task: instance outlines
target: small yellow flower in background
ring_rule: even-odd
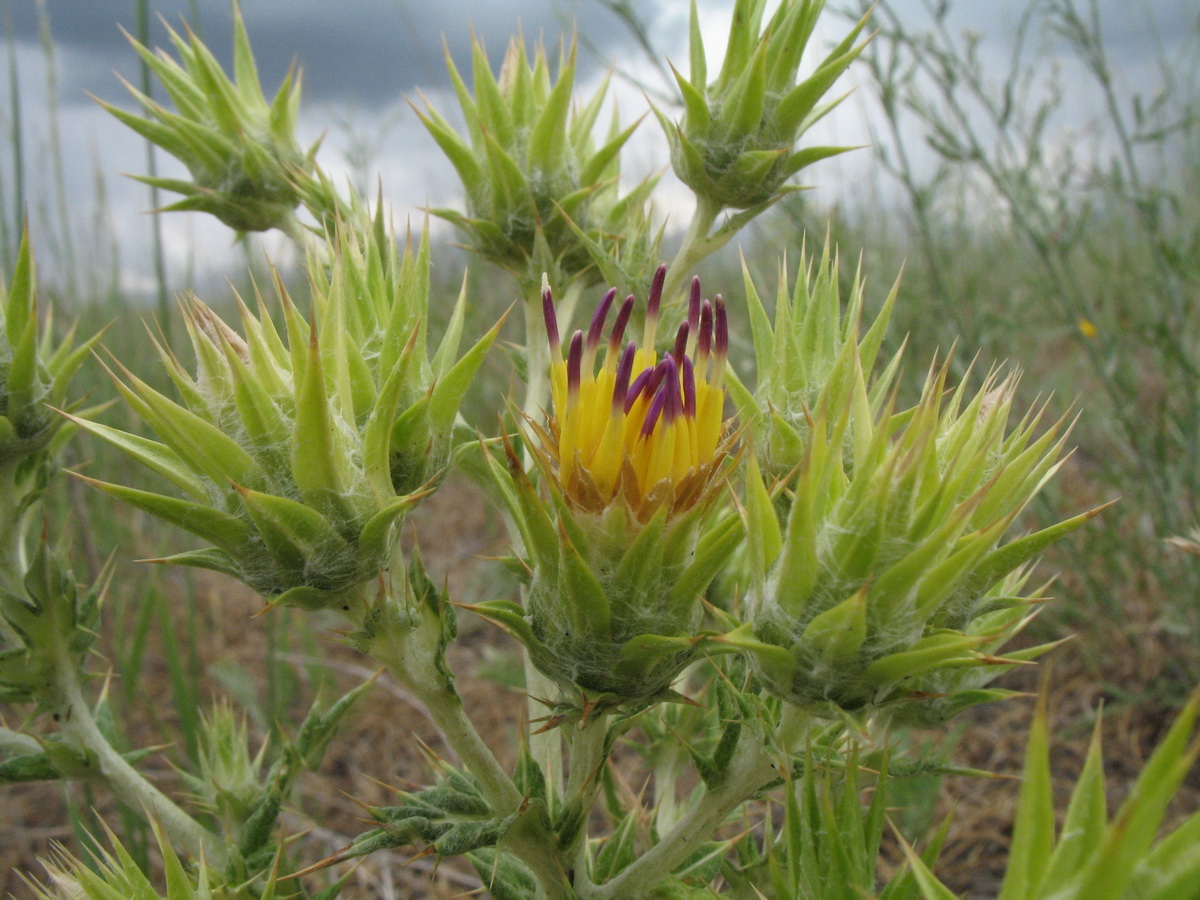
[[[658,360],[654,347],[666,266],[659,266],[650,289],[641,346],[632,340],[623,343],[636,300],[631,293],[619,308],[599,366],[597,362],[605,325],[616,298],[616,288],[609,290],[596,309],[587,334],[576,330],[563,357],[550,286],[543,283],[543,308],[552,356],[553,417],[541,435],[544,450],[558,464],[558,479],[567,500],[575,507],[598,513],[619,498],[644,522],[665,503],[670,513],[687,510],[701,498],[724,451],[720,451],[724,400],[723,375],[728,346],[727,318],[722,298],[702,299],[699,278],[693,278],[687,318],[679,326],[673,350]]]
[[[1089,339],[1095,339],[1098,335],[1098,330],[1095,324],[1087,318],[1081,317],[1077,323],[1079,330],[1083,336]]]

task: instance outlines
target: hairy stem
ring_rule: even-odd
[[[100,731],[84,696],[73,663],[62,653],[56,672],[60,699],[56,712],[64,737],[89,751],[96,757],[101,774],[116,797],[132,809],[144,809],[147,816],[158,822],[174,846],[179,848],[195,859],[202,858],[217,871],[224,869],[227,855],[226,845],[184,811],[143,776],[121,756]]]
[[[0,464],[0,586],[17,595],[23,595],[23,581],[27,567],[24,539],[26,529],[27,513],[18,512],[24,494],[15,483],[17,465],[16,461]],[[0,641],[9,648],[23,645],[19,636],[4,617],[0,615]]]
[[[675,257],[669,265],[663,292],[663,302],[671,302],[676,299],[684,283],[693,273],[695,266],[717,248],[709,240],[709,233],[721,211],[720,207],[707,199],[697,196],[696,207],[688,230]]]
[[[587,836],[586,821],[601,784],[601,770],[607,760],[608,740],[607,715],[597,715],[580,723],[571,731],[569,749],[569,777],[564,800],[569,802],[578,797],[584,811],[584,825],[570,846],[564,848],[563,854],[566,859],[574,859],[576,872],[583,872],[585,868],[584,850]]]

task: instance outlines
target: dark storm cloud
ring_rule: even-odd
[[[312,101],[352,102],[360,108],[387,104],[420,86],[435,86],[446,81],[441,45],[444,35],[459,66],[469,65],[469,35],[472,27],[487,45],[493,64],[497,65],[516,22],[521,22],[527,35],[543,35],[551,45],[577,20],[580,32],[603,53],[628,34],[618,19],[597,0],[510,0],[506,3],[471,0],[359,0],[344,3],[324,0],[243,0],[242,6],[265,87],[272,91],[294,59],[305,71],[305,96]],[[137,31],[133,0],[45,0],[60,59],[61,99],[66,104],[83,101],[88,90],[111,98],[121,95],[110,73],[115,70],[133,80],[136,60],[119,30]],[[193,5],[199,10],[199,28],[209,47],[227,62],[230,37],[228,0],[149,0],[155,16],[151,44],[162,46],[167,39],[157,15],[177,26]],[[20,0],[10,8],[18,41],[37,41],[38,13],[32,0]],[[655,7],[647,2],[643,14]]]

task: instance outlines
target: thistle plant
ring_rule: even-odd
[[[573,114],[574,50],[552,81],[544,52],[513,42],[498,78],[476,42],[472,89],[449,64],[469,135],[460,138],[431,106],[420,114],[467,187],[466,214],[443,212],[482,257],[514,274],[523,288],[526,339],[513,380],[525,383],[496,432],[465,420],[460,408],[504,320],[460,352],[474,295],[462,291],[432,353],[429,231],[400,251],[383,211],[342,193],[293,138],[299,92],[290,78],[270,105],[261,94],[245,29],[235,10],[235,77],[226,77],[197,36],[170,34],[180,61],[137,47],[167,88],[174,112],[138,94],[148,118],[112,110],[128,125],[189,163],[193,182],[153,182],[186,195],[175,208],[209,212],[237,231],[280,228],[302,245],[307,304],[279,272],[227,321],[196,296],[180,299],[192,358],[149,336],[171,382],[170,397],[112,355],[101,356],[116,392],[154,436],[126,431],[66,405],[67,382],[92,344],[38,337],[31,257],[26,246],[0,306],[0,641],[0,698],[53,714],[0,733],[0,783],[73,778],[103,786],[153,823],[168,877],[163,895],[114,836],[89,868],[63,853],[50,863],[42,897],[335,898],[346,878],[308,890],[319,870],[393,849],[467,861],[497,900],[636,900],[946,895],[929,870],[939,841],[883,887],[875,870],[893,778],[935,770],[894,756],[894,729],[940,724],[970,705],[1011,695],[991,679],[1046,652],[1055,641],[1007,649],[1046,597],[1033,569],[1035,555],[1098,511],[1012,537],[1030,503],[1062,464],[1070,424],[1042,403],[1020,413],[1017,376],[994,371],[950,388],[948,361],[935,361],[914,404],[901,403],[900,354],[883,352],[895,289],[867,327],[865,279],[856,273],[844,292],[834,249],[791,282],[782,262],[772,318],[752,276],[707,298],[692,267],[785,192],[792,174],[838,148],[796,148],[806,129],[835,105],[820,99],[860,50],[861,22],[803,82],[796,75],[822,3],[785,0],[764,28],[762,0],[738,0],[722,72],[709,84],[693,3],[690,79],[679,76],[684,118],[665,124],[676,167],[699,201],[674,265],[659,264],[659,230],[646,212],[653,179],[619,196],[619,157],[634,125],[594,143],[605,87]],[[392,806],[363,802],[369,824],[333,853],[284,839],[278,827],[303,770],[318,767],[368,681],[256,745],[243,717],[222,702],[198,725],[195,758],[178,762],[186,796],[171,798],[138,768],[148,750],[118,752],[106,727],[107,694],[91,690],[106,577],[90,590],[75,584],[62,543],[45,539],[25,558],[29,514],[68,428],[109,443],[170,486],[156,489],[79,475],[104,493],[205,540],[206,546],[153,561],[212,570],[246,583],[273,609],[294,606],[340,622],[339,639],[382,666],[429,714],[450,752],[430,758],[430,783],[403,787]],[[1152,846],[1163,805],[1197,755],[1185,745],[1197,711],[1193,701],[1149,765],[1135,798],[1109,827],[1093,756],[1057,844],[1050,826],[1043,731],[1035,733],[1004,900],[1027,896],[1166,896],[1195,875],[1196,819]],[[458,463],[482,485],[510,529],[512,597],[475,602],[454,596],[399,539],[404,518]],[[522,644],[531,721],[515,723],[515,766],[474,725],[448,652],[457,635],[459,609],[495,622]],[[758,377],[741,380],[731,360],[730,332],[752,334]],[[589,323],[563,339],[584,286],[607,281]],[[631,752],[645,760],[645,788],[621,771]],[[668,333],[662,320],[680,298],[680,325]]]
[[[427,100],[419,118],[455,167],[465,189],[466,214],[440,208],[433,212],[453,224],[468,240],[468,246],[479,256],[515,274],[529,294],[545,271],[551,273],[557,283],[596,279],[594,268],[598,261],[614,265],[623,253],[628,282],[634,283],[643,273],[628,263],[652,261],[658,242],[639,214],[654,181],[648,179],[623,198],[619,192],[619,153],[639,123],[621,129],[615,116],[608,135],[598,148],[592,136],[609,85],[606,78],[586,104],[571,111],[576,70],[576,43],[561,56],[556,79],[552,78],[545,50],[539,43],[531,61],[520,37],[510,42],[498,77],[493,74],[486,52],[478,39],[472,42],[473,91],[468,89],[447,51],[447,67],[467,125],[467,138],[460,136]]]
[[[207,212],[237,232],[264,231],[277,228],[296,235],[300,226],[293,213],[301,200],[296,181],[311,169],[316,146],[302,152],[294,136],[300,100],[300,79],[289,72],[272,101],[266,101],[240,10],[233,6],[235,76],[231,80],[209,50],[190,29],[182,36],[168,26],[169,37],[181,59],[178,63],[163,51],[156,53],[129,37],[134,49],[162,84],[176,109],[170,110],[128,83],[124,84],[147,115],[139,116],[102,101],[101,105],[130,128],[185,163],[193,181],[159,177],[137,176],[143,182],[184,196],[165,210]]]

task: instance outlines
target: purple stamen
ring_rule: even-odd
[[[586,346],[589,352],[594,352],[599,344],[606,318],[616,295],[616,288],[609,288],[595,311],[588,333]]]
[[[680,326],[678,330],[672,356],[677,366],[681,365],[682,361],[685,357],[689,334],[689,323],[685,321]]]
[[[666,264],[661,264],[655,272],[649,294],[647,310],[647,320],[657,319],[666,275]]]
[[[571,394],[578,394],[581,382],[581,371],[583,344],[583,333],[577,329],[572,337],[568,353],[567,365],[568,389]]]
[[[635,301],[635,295],[628,295],[618,313],[609,342],[610,352],[615,354],[620,346],[623,339],[623,335],[630,318]]]
[[[612,401],[614,411],[618,409],[625,410],[633,364],[636,353],[636,344],[630,340],[621,356],[617,369]]]
[[[715,350],[718,361],[722,366],[727,356],[729,340],[727,314],[722,296],[719,294],[714,297],[715,317]]]
[[[690,358],[684,356],[683,365],[683,414],[691,419],[696,417],[696,393],[694,369],[693,364]]]
[[[560,340],[551,289],[547,283],[542,290],[542,300],[543,314],[549,343],[553,352],[557,355],[560,347]]]
[[[664,375],[648,410],[641,434],[648,437],[653,431],[660,415],[668,425],[682,412],[678,388],[678,373],[673,358],[669,357],[659,366]]]
[[[702,303],[700,314],[697,356],[697,361],[703,361],[711,351],[711,347],[713,332],[713,309],[710,301],[706,300]]]
[[[694,276],[692,279],[687,322],[693,332],[697,329],[699,322],[701,306],[701,288],[699,276]]]
[[[643,391],[655,371],[653,367],[644,370],[636,377],[625,395],[624,411],[627,415]]]
[[[625,412],[628,413],[640,395],[653,396],[658,389],[665,374],[666,360],[656,366],[647,369],[639,375],[627,394]]]
[[[648,437],[652,434],[666,402],[665,384],[655,395],[649,407],[641,432],[642,437]]]

